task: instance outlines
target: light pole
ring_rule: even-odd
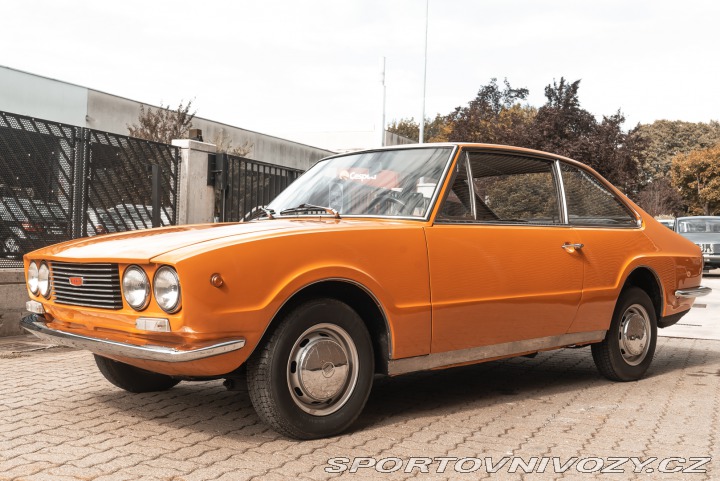
[[[385,69],[386,59],[384,56],[380,58],[380,77],[381,99],[380,119],[379,120],[380,124],[379,131],[379,146],[382,147],[385,145],[385,119],[386,97],[385,74]]]
[[[427,69],[427,50],[428,28],[428,20],[429,0],[426,0],[425,36],[424,53],[424,61],[423,82],[422,105],[422,111],[420,120],[419,125],[419,143],[424,143],[424,135],[425,103],[426,91]]]

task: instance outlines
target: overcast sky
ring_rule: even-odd
[[[338,0],[182,1],[131,0],[113,1],[5,0],[3,7],[1,65],[62,80],[151,104],[193,99],[200,117],[274,135],[305,131],[372,130],[380,117],[379,57],[387,57],[387,89],[386,118],[420,117],[425,26],[425,0]],[[426,115],[445,114],[468,102],[491,77],[507,78],[513,86],[529,88],[531,105],[542,105],[544,86],[563,76],[571,80],[581,79],[580,103],[597,116],[621,109],[627,118],[626,128],[660,119],[707,121],[720,118],[720,1],[614,0],[579,1],[507,0],[430,0]]]

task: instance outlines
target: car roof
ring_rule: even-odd
[[[500,151],[511,153],[523,154],[550,159],[555,159],[562,160],[568,163],[584,167],[589,167],[573,159],[549,152],[522,147],[499,144],[464,142],[438,142],[440,143],[405,144],[373,148],[341,153],[327,157],[321,160],[358,154],[387,151],[414,149],[441,148],[467,148]]]

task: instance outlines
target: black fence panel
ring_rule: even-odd
[[[151,165],[159,166],[160,225],[175,225],[177,218],[177,199],[179,183],[179,148],[172,146],[95,130],[85,129],[85,154],[83,190],[85,202],[84,209],[83,235],[92,235],[153,227],[152,221],[153,207],[152,202],[153,186]]]
[[[43,120],[0,112],[0,267],[17,267],[21,265],[22,255],[35,249],[51,244],[71,239],[73,235],[72,214],[77,195],[75,191],[77,128]]]
[[[222,179],[220,183],[216,182],[216,214],[219,219],[226,222],[236,222],[252,218],[260,206],[264,206],[271,202],[274,198],[301,175],[304,171],[234,156],[227,155],[224,170],[227,179],[217,178]]]
[[[153,188],[160,213],[155,220],[162,225],[176,224],[177,218],[177,202],[180,160],[179,147],[3,112],[0,111],[0,268],[22,266],[22,255],[35,249],[74,238],[105,233],[153,227]],[[158,176],[153,183],[152,172]]]

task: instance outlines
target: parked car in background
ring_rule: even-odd
[[[30,314],[21,325],[45,340],[92,351],[100,371],[112,384],[132,393],[170,389],[179,382],[226,378],[228,387],[247,381],[249,396],[261,419],[286,436],[305,439],[334,435],[347,429],[362,411],[377,373],[395,375],[536,353],[551,349],[591,345],[592,356],[601,374],[615,381],[640,380],[651,364],[659,329],[674,324],[690,310],[695,298],[710,291],[701,285],[702,257],[696,246],[661,225],[590,168],[569,158],[527,149],[481,144],[428,144],[356,152],[327,158],[316,164],[248,222],[178,226],[80,239],[41,249],[24,256]],[[120,215],[135,218],[131,208]]]
[[[143,229],[152,227],[152,216],[153,210],[152,206],[137,204],[119,204],[106,210],[118,224],[125,227],[123,230]],[[165,211],[161,209],[160,214],[161,225],[166,226],[171,224],[170,220]]]
[[[667,227],[672,230],[675,230],[675,219],[669,218],[659,218],[658,221],[659,222]]]
[[[699,246],[702,253],[705,265],[705,269],[711,269],[720,268],[720,216],[695,216],[691,217],[681,217],[676,219],[676,232],[677,232]]]
[[[19,259],[26,253],[49,244],[53,244],[67,240],[71,238],[70,225],[66,212],[59,204],[33,199],[5,196],[0,198],[0,218],[2,222],[0,229],[0,252],[4,258]]]
[[[88,236],[132,230],[152,228],[152,206],[148,206],[140,204],[119,204],[107,209],[96,208],[92,207],[87,210],[87,218],[86,227]],[[161,225],[167,226],[171,224],[169,217],[164,210],[161,210]]]

